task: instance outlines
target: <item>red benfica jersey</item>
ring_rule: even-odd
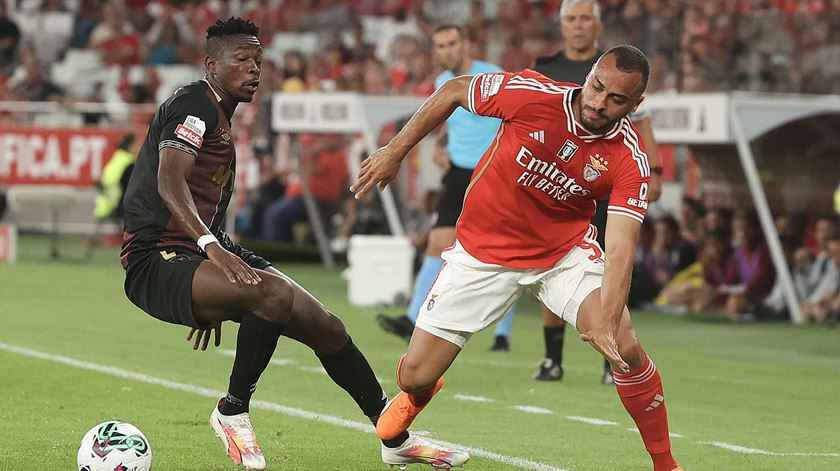
[[[628,119],[624,118],[605,134],[593,135],[576,122],[572,110],[572,100],[582,91],[578,85],[555,82],[531,69],[514,73],[485,73],[474,76],[469,87],[469,111],[479,115],[501,118],[503,122],[496,138],[478,163],[467,191],[462,214],[457,224],[457,237],[468,253],[483,262],[514,268],[551,268],[586,234],[598,200],[610,195],[608,214],[631,218],[642,223],[647,207],[649,168],[643,142]]]

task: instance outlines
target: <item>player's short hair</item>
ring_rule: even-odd
[[[463,29],[461,26],[453,24],[442,24],[437,26],[433,32],[432,35],[436,34],[440,32],[452,29],[458,32],[460,38],[466,39],[466,37]]]
[[[559,14],[559,20],[561,21],[567,14],[569,9],[574,6],[580,4],[592,4],[593,15],[599,23],[601,20],[601,8],[600,4],[598,0],[564,0],[562,3]]]
[[[244,19],[237,17],[231,17],[226,20],[217,20],[216,23],[207,28],[206,45],[206,55],[216,57],[223,51],[226,37],[237,35],[246,35],[258,37],[259,33],[259,28],[249,20]]]
[[[642,76],[642,93],[646,88],[650,72],[650,66],[646,55],[640,50],[634,46],[626,44],[613,47],[606,52],[600,57],[605,57],[613,54],[616,58],[616,67],[620,70],[626,72],[639,72]]]

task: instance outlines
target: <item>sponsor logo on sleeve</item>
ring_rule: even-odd
[[[178,138],[183,140],[201,149],[204,140],[203,136],[206,130],[206,125],[204,121],[197,117],[190,115],[188,115],[184,123],[180,124],[176,127],[175,134]]]
[[[505,76],[501,74],[486,74],[482,76],[481,83],[481,101],[484,102],[488,101],[490,97],[496,95],[500,90]]]

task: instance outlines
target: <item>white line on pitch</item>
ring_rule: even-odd
[[[797,456],[820,457],[840,457],[840,453],[820,453],[798,452],[773,452],[765,450],[750,448],[718,441],[699,441],[698,444],[710,445],[721,448],[740,453],[775,456]]]
[[[492,403],[496,400],[481,396],[469,395],[461,394],[453,394],[453,398],[457,400],[476,402],[483,403]]]
[[[320,366],[315,367],[311,366],[299,366],[299,362],[297,360],[285,358],[272,358],[269,364],[276,366],[296,366],[299,370],[309,372],[323,374],[327,374],[326,370]],[[220,349],[217,353],[228,356],[235,356],[236,351],[232,349]],[[381,384],[393,383],[393,380],[384,379],[377,376],[376,379]]]
[[[681,434],[672,432],[669,432],[669,436],[672,438],[685,438],[685,436]],[[639,434],[640,434],[639,428],[635,427],[631,427],[626,429],[629,431]]]
[[[554,414],[554,411],[544,408],[535,406],[517,405],[513,405],[512,408],[523,412],[537,414]]]
[[[57,354],[53,354],[0,342],[0,349],[28,357],[51,361],[73,367],[154,385],[216,399],[224,395],[224,392],[189,384],[164,379],[111,366],[76,359]],[[372,425],[329,415],[312,412],[267,401],[256,400],[251,402],[252,406],[281,413],[290,416],[312,420],[368,433],[373,433],[374,429]],[[524,458],[504,455],[468,446],[437,440],[431,440],[444,446],[461,449],[473,455],[525,469],[540,471],[570,471]]]
[[[604,426],[615,426],[620,425],[616,422],[601,419],[588,417],[578,416],[566,416],[567,419],[580,422],[586,423],[591,425]]]

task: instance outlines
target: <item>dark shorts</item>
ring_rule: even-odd
[[[207,258],[191,251],[179,249],[166,249],[168,250],[150,252],[142,256],[132,257],[127,267],[124,287],[127,297],[138,307],[152,316],[166,322],[192,327],[199,327],[192,315],[192,286],[193,276],[197,268]]]
[[[470,182],[473,170],[460,168],[453,165],[449,169],[444,175],[442,181],[442,188],[437,203],[437,217],[434,227],[455,227],[457,221],[461,214],[463,206],[465,194]]]

